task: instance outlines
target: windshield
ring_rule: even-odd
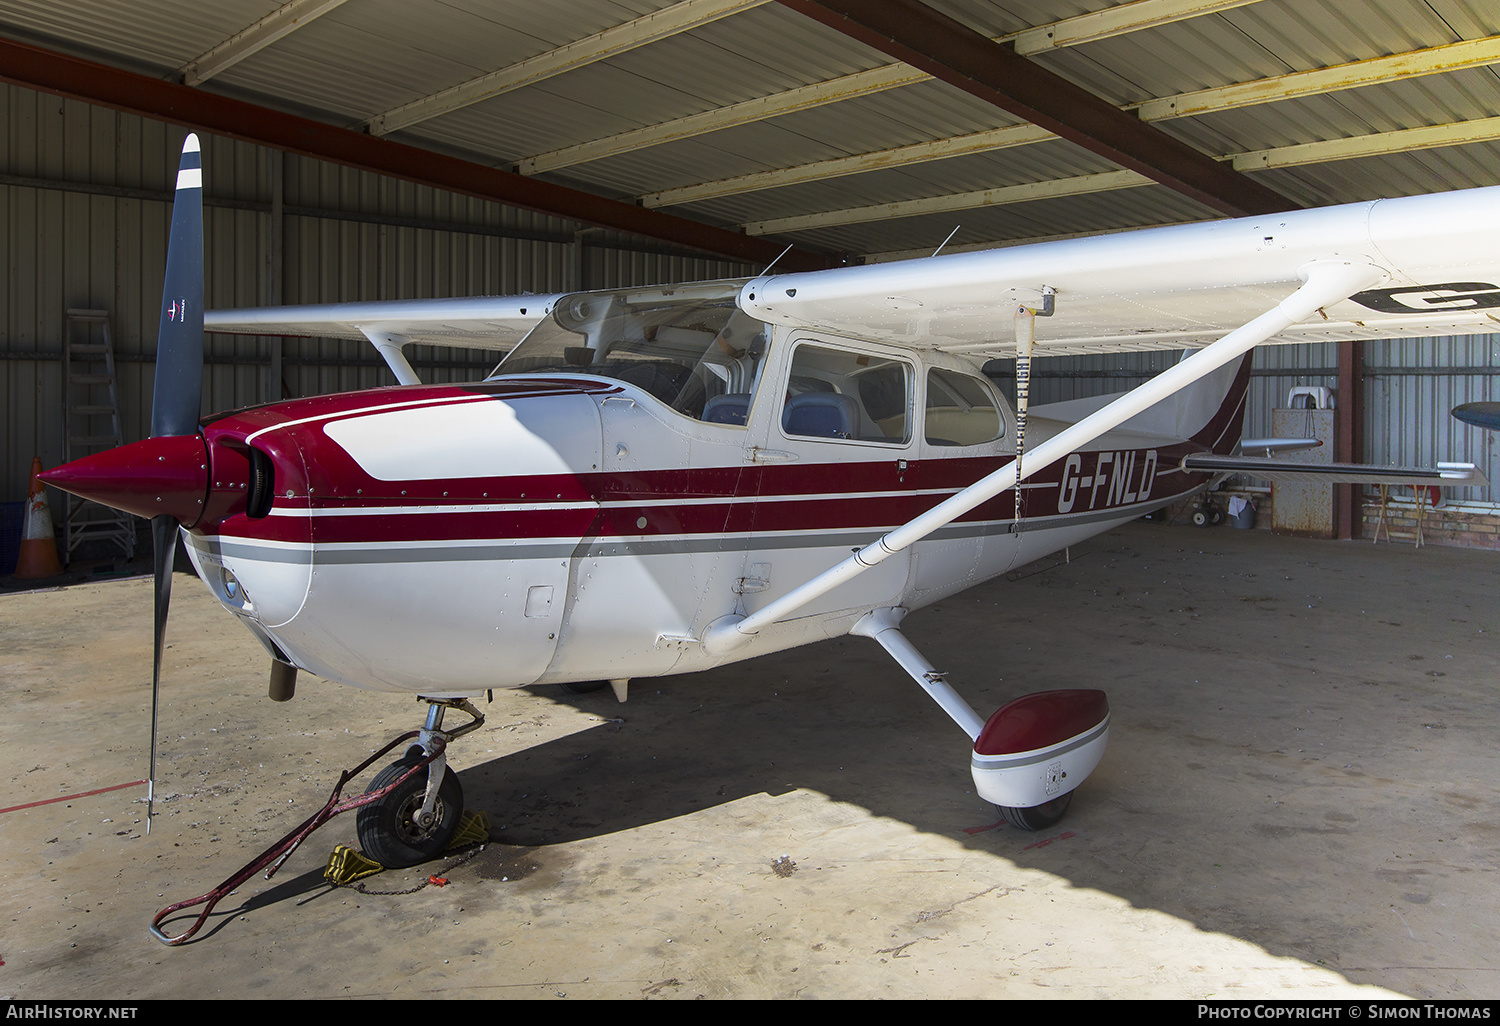
[[[742,282],[718,282],[701,285],[573,295],[560,300],[550,318],[538,324],[496,368],[491,377],[514,374],[581,373],[617,379],[636,385],[684,416],[716,423],[744,425],[769,333],[765,324],[742,313],[734,303]]]

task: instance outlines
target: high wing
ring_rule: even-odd
[[[206,331],[236,334],[338,338],[363,341],[375,334],[399,336],[409,343],[502,351],[509,351],[531,327],[550,311],[560,295],[526,295],[514,296],[329,304],[207,311],[204,322]]]
[[[236,334],[338,338],[369,341],[375,347],[401,384],[417,384],[420,380],[404,356],[403,347],[409,343],[507,352],[551,310],[561,295],[526,295],[503,297],[484,297],[313,305],[207,311],[204,317],[205,331]]]
[[[1262,345],[1389,337],[1487,333],[1500,329],[1500,252],[1494,242],[1500,229],[1500,186],[1060,241],[859,267],[758,277],[744,286],[740,302],[747,313],[778,324],[841,330],[894,343],[1005,357],[1015,353],[1007,307],[1040,307],[1044,287],[1056,290],[1056,315],[1036,322],[1035,356],[1202,347],[1277,305],[1305,281],[1308,264],[1343,260],[1374,267],[1377,280],[1266,337]]]
[[[1500,186],[1130,232],[866,266],[756,277],[741,289],[739,304],[746,313],[777,324],[834,330],[909,346],[1002,357],[1016,353],[1009,314],[1016,306],[1039,307],[1045,289],[1055,292],[1057,313],[1037,324],[1035,356],[1200,348],[1280,303],[1304,282],[1309,264],[1341,260],[1374,268],[1376,282],[1279,330],[1260,345],[1500,332],[1500,195]],[[563,297],[554,294],[209,311],[206,331],[380,340],[507,351]]]

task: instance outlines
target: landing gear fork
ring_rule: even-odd
[[[423,699],[430,703],[426,726],[418,733],[419,743],[408,748],[405,757],[383,770],[371,784],[369,791],[381,790],[384,798],[360,809],[357,820],[357,833],[365,856],[391,869],[420,864],[443,853],[460,824],[463,810],[463,791],[457,777],[446,765],[446,746],[450,741],[479,727],[485,719],[467,699]],[[469,714],[472,721],[454,731],[442,730],[443,715],[448,708],[456,708]],[[409,770],[419,761],[426,761],[428,768],[425,787]]]
[[[468,699],[420,699],[429,703],[425,725],[418,735],[419,746],[425,754],[432,754],[428,772],[428,779],[423,805],[415,817],[422,828],[430,828],[434,821],[434,810],[446,769],[446,745],[455,739],[479,728],[486,721],[483,715]],[[470,722],[452,731],[445,732],[441,729],[445,711],[449,708],[459,709],[471,717]],[[415,753],[408,750],[408,757]]]

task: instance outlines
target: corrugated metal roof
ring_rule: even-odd
[[[855,88],[893,60],[776,2],[747,5],[669,35],[401,127],[394,139],[499,166],[656,127],[661,131],[606,152],[586,151],[539,172],[542,177],[605,196],[629,197],[939,140],[1014,124],[1015,117],[932,79],[873,92]],[[1481,0],[1258,0],[1034,54],[1029,59],[1119,106],[1267,79],[1261,101],[1151,123],[1215,157],[1488,118],[1500,110],[1500,74],[1489,64],[1277,99],[1277,77],[1493,36],[1500,58],[1500,6]],[[710,0],[565,0],[354,0],[312,12],[297,28],[210,77],[199,88],[352,128],[403,105],[643,19],[705,9]],[[1054,141],[736,192],[665,209],[721,226],[752,223],[1097,174],[1111,165],[1079,147]],[[212,4],[191,0],[0,0],[0,35],[166,78],[279,8],[273,1]],[[792,224],[771,234],[808,246],[861,256],[923,245],[961,221],[969,244],[1206,217],[1205,208],[1153,186],[842,223]],[[1440,148],[1310,163],[1253,174],[1302,204],[1500,183],[1493,144],[1488,138]],[[928,0],[929,5],[992,37],[1117,8],[1160,13],[1172,3]],[[794,107],[788,101],[820,83],[839,83],[842,100]],[[755,104],[750,121],[736,114]]]

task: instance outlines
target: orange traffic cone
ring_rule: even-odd
[[[43,468],[39,457],[34,457],[26,506],[24,528],[14,576],[18,578],[45,578],[60,575],[62,571],[57,552],[52,521],[46,500],[45,487],[38,478]]]

